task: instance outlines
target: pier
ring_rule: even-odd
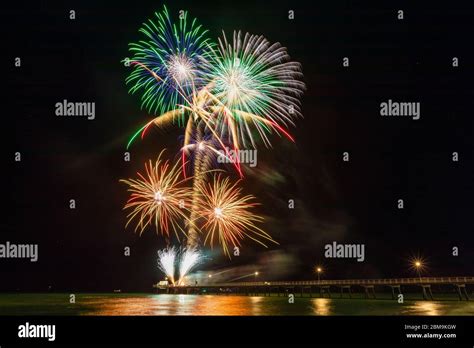
[[[417,277],[415,278],[366,279],[320,280],[294,281],[273,281],[269,282],[265,281],[251,282],[228,282],[216,283],[208,282],[196,285],[169,285],[164,287],[157,284],[153,287],[164,289],[167,293],[176,294],[233,294],[252,295],[261,294],[264,296],[284,296],[287,294],[299,295],[301,297],[312,297],[317,293],[320,297],[337,298],[353,298],[353,289],[363,290],[366,299],[377,298],[376,290],[390,289],[392,299],[396,299],[398,295],[403,293],[402,289],[407,286],[418,287],[425,300],[434,299],[432,288],[433,285],[444,285],[450,287],[454,290],[459,300],[464,300],[468,301],[471,299],[466,286],[474,284],[474,277]],[[338,292],[339,296],[335,296]]]

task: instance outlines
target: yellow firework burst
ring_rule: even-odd
[[[189,188],[182,185],[191,178],[183,179],[181,175],[179,162],[173,165],[168,162],[161,159],[163,151],[154,164],[151,160],[145,164],[145,174],[137,173],[138,179],[119,180],[129,186],[128,191],[132,193],[124,208],[132,211],[127,215],[128,221],[126,227],[133,221],[137,221],[135,232],[139,231],[140,236],[148,225],[153,225],[156,227],[156,232],[168,236],[171,228],[179,239],[179,231],[186,235],[185,230],[181,226],[183,222],[188,222],[189,202],[191,192]]]
[[[216,175],[212,183],[204,183],[200,185],[199,190],[198,204],[200,217],[204,222],[201,229],[206,235],[204,244],[209,243],[212,248],[217,238],[221,246],[224,253],[230,257],[229,247],[240,246],[243,239],[247,237],[266,247],[265,241],[277,243],[264,231],[255,225],[263,220],[263,218],[253,213],[253,208],[259,204],[254,201],[255,197],[251,195],[242,195],[242,190],[239,186],[240,179],[232,184],[228,177],[225,178],[221,175]]]

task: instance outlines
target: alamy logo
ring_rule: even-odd
[[[365,259],[365,244],[339,244],[335,241],[331,244],[325,244],[325,258],[356,258],[358,262],[363,262]]]
[[[412,117],[413,120],[418,120],[421,115],[420,106],[420,102],[399,102],[393,101],[390,99],[386,102],[382,102],[380,105],[380,116],[403,116]]]
[[[241,149],[236,150],[230,149],[227,147],[225,151],[223,150],[219,150],[219,154],[217,159],[218,163],[248,163],[251,168],[256,167],[257,163],[257,150],[239,150]]]
[[[30,324],[27,322],[23,325],[19,325],[18,330],[18,338],[48,338],[48,341],[55,341],[55,325],[40,325]]]
[[[38,259],[38,244],[13,244],[8,241],[4,244],[0,244],[0,258],[29,258],[31,262],[36,262]]]
[[[78,116],[87,117],[88,120],[95,120],[95,102],[69,102],[65,99],[63,102],[59,102],[55,104],[56,111],[55,112],[56,116]]]

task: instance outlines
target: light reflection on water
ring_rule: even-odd
[[[323,298],[313,299],[312,302],[313,306],[315,315],[330,315],[331,313],[331,300],[329,299]]]
[[[422,312],[426,315],[433,316],[439,315],[442,310],[442,306],[439,302],[417,301],[408,309],[411,310],[416,314],[416,312]]]
[[[185,315],[224,315],[237,316],[280,315],[315,315],[319,316],[338,315],[474,315],[474,303],[457,301],[407,301],[403,304],[399,304],[395,301],[383,300],[362,300],[318,298],[295,298],[295,303],[289,303],[287,297],[235,296],[201,295],[175,295],[161,294],[159,295],[128,295],[124,297],[92,295],[83,298],[82,303],[84,307],[80,314],[87,315]]]
[[[407,300],[401,305],[396,300],[382,299],[372,300],[360,299],[354,299],[294,297],[294,303],[289,303],[289,298],[285,296],[276,297],[249,296],[205,295],[140,294],[76,294],[76,304],[69,304],[69,294],[0,294],[0,315],[62,315],[145,316],[150,315],[155,316],[226,315],[233,316],[286,315],[290,316],[299,315],[327,316],[334,315],[466,315],[474,315],[474,301],[459,301],[455,300],[435,301]]]
[[[159,295],[140,296],[136,298],[130,297],[120,299],[100,301],[96,301],[89,307],[87,302],[85,305],[90,308],[90,312],[86,310],[85,315],[186,315],[262,315],[259,303],[261,299],[257,297],[223,296],[203,295],[204,296],[192,295],[171,295],[163,294]]]

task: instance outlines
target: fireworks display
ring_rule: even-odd
[[[184,249],[179,251],[174,247],[170,247],[158,251],[158,267],[167,277],[171,284],[176,285],[183,285],[186,277],[193,268],[199,264],[203,258],[202,253],[196,250]],[[179,261],[179,277],[177,283],[175,280],[176,265]]]
[[[199,264],[202,258],[202,256],[200,252],[196,250],[190,249],[192,250],[187,250],[185,249],[182,253],[181,255],[179,271],[180,276],[178,284],[179,285],[183,284],[184,281],[186,276],[193,268]]]
[[[158,266],[163,272],[174,286],[175,283],[174,278],[175,269],[176,251],[174,247],[172,247],[159,251],[158,252]]]
[[[245,148],[248,139],[253,147],[256,147],[251,129],[255,128],[265,144],[270,144],[266,134],[270,129],[286,134],[282,127],[289,124],[293,125],[293,119],[301,115],[299,98],[302,94],[304,89],[300,64],[291,60],[285,48],[278,43],[272,44],[262,36],[247,34],[243,35],[240,31],[233,33],[232,43],[228,42],[225,33],[219,40],[219,48],[212,56],[209,78],[212,82],[211,92],[217,101],[214,108],[219,118],[226,119],[226,122],[218,122],[221,133],[234,136],[233,143],[240,141]],[[228,130],[229,125],[234,125],[235,129]]]
[[[147,21],[140,30],[144,37],[137,43],[131,43],[129,49],[133,56],[131,60],[133,67],[131,74],[127,77],[126,81],[130,86],[130,92],[135,93],[141,90],[142,107],[146,108],[151,114],[161,114],[176,108],[176,105],[184,103],[186,97],[190,95],[193,90],[201,88],[204,82],[202,68],[209,54],[212,44],[206,36],[206,31],[197,23],[196,18],[189,22],[187,12],[182,13],[177,24],[174,24],[165,5],[162,11],[155,14],[155,18]]]
[[[264,219],[251,211],[259,204],[253,202],[254,197],[250,195],[242,196],[242,190],[239,186],[240,180],[232,184],[228,178],[223,178],[222,175],[217,175],[212,183],[206,183],[201,186],[200,191],[199,200],[200,214],[205,221],[202,227],[206,234],[204,243],[208,242],[212,247],[216,240],[220,243],[225,254],[230,256],[229,247],[241,246],[240,241],[247,237],[266,247],[265,241],[276,243],[271,236],[255,225]]]
[[[190,191],[188,187],[182,185],[189,179],[181,179],[179,164],[172,165],[167,161],[161,161],[161,153],[154,164],[150,161],[145,164],[145,174],[137,173],[139,179],[120,180],[129,186],[128,191],[132,193],[124,208],[133,210],[128,214],[128,218],[127,227],[133,220],[137,220],[135,231],[143,232],[147,226],[152,225],[156,226],[156,231],[169,236],[170,226],[179,239],[179,230],[186,235],[186,231],[181,227],[180,221],[188,221],[186,202],[189,201]]]
[[[144,24],[140,31],[145,36],[139,42],[130,44],[132,71],[126,80],[132,94],[141,91],[142,106],[152,114],[152,119],[137,131],[130,139],[127,149],[139,135],[143,136],[152,125],[163,127],[176,124],[184,128],[184,138],[181,148],[181,162],[172,166],[167,162],[161,164],[160,157],[154,165],[150,162],[145,165],[146,175],[138,173],[139,179],[121,180],[130,186],[131,196],[125,207],[132,210],[128,216],[128,224],[137,219],[136,230],[142,231],[151,224],[168,237],[171,228],[177,236],[179,231],[186,235],[186,246],[178,259],[174,248],[165,249],[160,255],[160,267],[174,283],[174,264],[179,263],[178,286],[203,257],[199,250],[202,234],[203,244],[213,246],[218,242],[226,256],[231,256],[230,248],[240,247],[242,240],[248,238],[266,247],[266,242],[277,243],[258,226],[264,220],[256,212],[257,204],[253,196],[242,194],[241,179],[233,182],[222,174],[215,175],[216,157],[221,156],[234,165],[236,171],[242,179],[243,173],[239,161],[231,157],[229,149],[236,153],[240,148],[255,147],[260,139],[269,148],[269,134],[276,133],[294,141],[287,129],[301,115],[300,98],[305,87],[300,64],[291,60],[286,49],[278,43],[272,44],[262,36],[234,32],[230,43],[224,33],[216,45],[207,37],[207,33],[195,20],[189,21],[187,12],[180,13],[178,23],[174,23],[166,7],[159,13],[155,13],[155,18]],[[190,205],[182,204],[189,199]],[[188,185],[187,180],[192,180],[192,185]],[[192,170],[187,169],[188,162]]]

